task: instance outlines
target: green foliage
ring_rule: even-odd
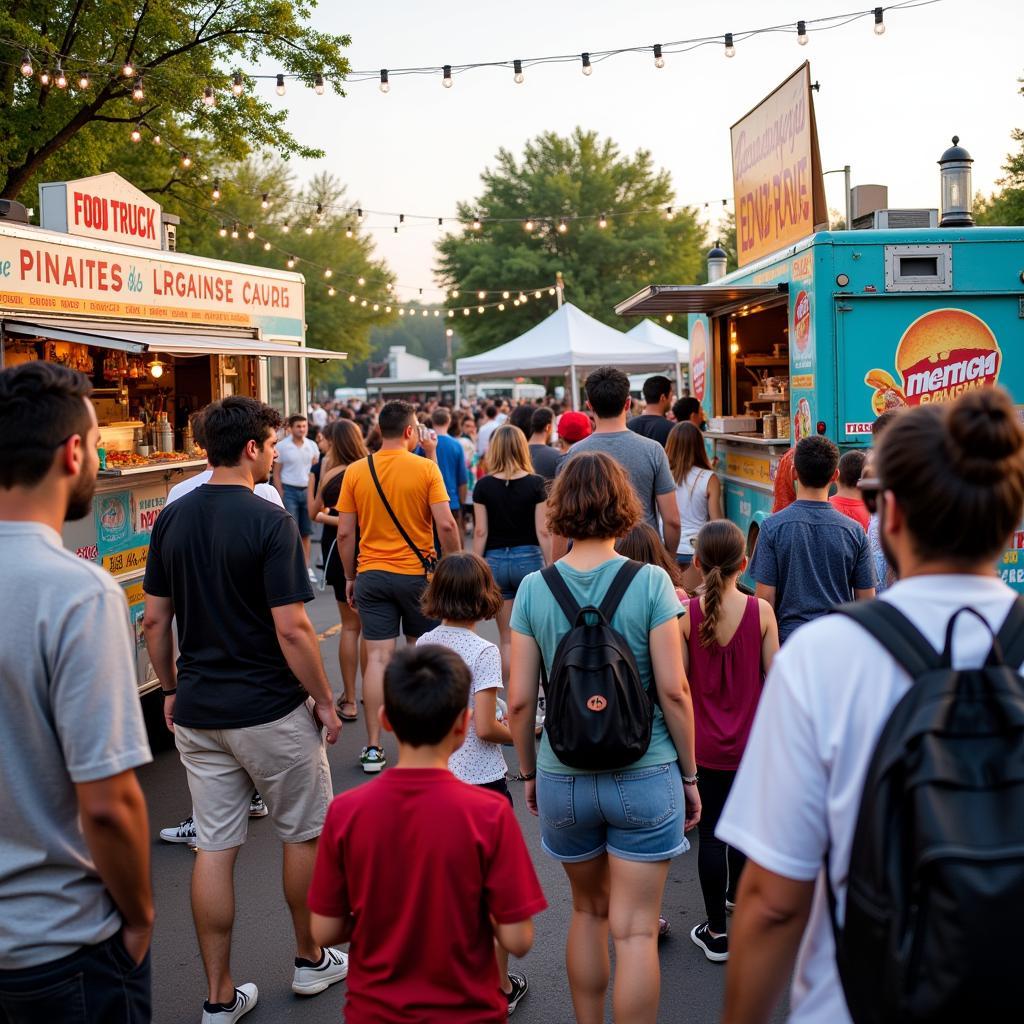
[[[458,289],[461,297],[448,303],[457,310],[478,291],[506,285],[531,291],[529,302],[517,308],[509,300],[503,313],[491,308],[483,315],[457,316],[467,355],[486,351],[523,333],[553,312],[553,300],[534,301],[532,290],[554,285],[556,272],[563,273],[566,299],[597,319],[623,330],[633,325],[614,315],[614,305],[649,283],[694,283],[700,278],[703,232],[691,207],[674,207],[672,219],[663,211],[675,201],[668,171],[654,169],[647,150],[625,157],[613,142],[578,128],[567,138],[545,132],[527,144],[521,160],[503,148],[497,153],[496,166],[482,174],[483,192],[477,201],[459,204],[459,216],[468,223],[477,215],[486,218],[511,218],[507,223],[484,222],[482,230],[446,235],[438,244],[438,273],[449,290]],[[607,228],[600,228],[596,220],[569,221],[569,231],[558,233],[557,222],[538,223],[532,234],[523,229],[526,217],[595,217],[603,212],[608,218]]]
[[[36,184],[42,180],[64,180],[116,169],[148,192],[170,191],[181,178],[197,178],[201,168],[242,161],[254,150],[272,149],[284,157],[321,157],[323,151],[299,142],[287,128],[287,107],[275,102],[270,83],[248,81],[240,98],[233,97],[229,87],[235,70],[263,65],[298,75],[310,86],[318,73],[338,94],[349,63],[341,54],[350,37],[320,33],[307,25],[317,0],[18,0],[9,0],[0,7],[0,188],[0,195],[34,205]],[[59,59],[69,81],[69,88],[42,87],[37,78],[23,79],[18,68],[25,48],[30,49],[37,68],[55,68]],[[145,96],[141,103],[132,100],[133,81],[120,76],[120,66],[130,58],[142,79]],[[185,173],[170,145],[194,155],[196,167]],[[202,104],[202,90],[210,84],[219,98],[215,108]],[[129,142],[130,126],[141,121],[145,127],[141,144]],[[91,87],[79,91],[76,81],[81,71],[89,72]],[[169,145],[155,146],[151,140],[156,133]]]
[[[390,290],[394,278],[384,263],[373,259],[373,242],[342,214],[347,205],[344,188],[331,174],[317,175],[305,189],[297,189],[287,165],[278,158],[251,159],[233,169],[232,183],[222,182],[222,198],[214,207],[207,191],[166,197],[167,209],[183,218],[178,235],[178,250],[235,262],[285,269],[288,254],[297,258],[296,271],[304,274],[308,346],[348,352],[347,363],[310,364],[310,378],[316,382],[338,378],[338,368],[361,362],[369,354],[371,329],[398,320]],[[261,194],[268,193],[270,205],[265,212],[261,206]],[[251,224],[258,236],[250,241],[246,231]],[[315,213],[318,202],[325,208],[321,218]],[[330,278],[324,276],[325,267],[332,271]],[[221,228],[228,229],[227,237],[221,237]],[[269,240],[272,250],[268,251],[263,246]],[[354,237],[345,237],[350,226]],[[231,238],[237,226],[239,238]]]
[[[974,216],[978,224],[1002,226],[1024,225],[1024,130],[1016,129],[1011,132],[1011,137],[1021,148],[1015,153],[1009,154],[1002,168],[1007,174],[997,182],[1003,189],[986,198],[978,196],[975,201]],[[1024,96],[1024,86],[1018,91]]]

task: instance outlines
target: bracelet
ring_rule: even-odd
[[[162,690],[162,696],[167,697],[175,695],[177,691],[177,687],[170,689],[166,689]]]
[[[682,782],[687,785],[696,785],[698,781],[698,774],[695,772],[692,776],[688,776],[684,773],[681,773],[682,777]]]
[[[512,776],[512,781],[521,782],[530,781],[535,779],[537,773],[535,769],[533,771]]]

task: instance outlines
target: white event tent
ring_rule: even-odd
[[[611,364],[627,372],[674,368],[678,379],[680,354],[673,341],[672,347],[629,336],[591,317],[570,303],[565,303],[553,314],[520,336],[492,350],[456,361],[456,401],[461,378],[480,378],[512,373],[518,376],[552,376],[568,374],[572,407],[576,409],[578,401],[578,371]],[[666,331],[674,341],[680,340]]]
[[[689,342],[685,337],[678,335],[649,319],[644,318],[626,333],[626,337],[659,346],[677,350],[679,363],[688,365],[690,352]]]

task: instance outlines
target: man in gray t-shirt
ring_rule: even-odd
[[[589,375],[585,384],[588,404],[598,421],[595,432],[574,445],[565,459],[571,459],[577,452],[602,451],[614,458],[629,475],[648,523],[657,530],[660,514],[665,548],[674,554],[678,547],[680,528],[679,510],[675,498],[675,486],[664,449],[658,442],[630,431],[626,425],[626,417],[630,404],[629,379],[623,372],[613,367],[600,367]]]
[[[136,687],[135,652],[124,594],[111,576],[63,548],[59,531],[64,520],[81,518],[90,512],[97,471],[99,431],[85,376],[49,363],[33,362],[0,372],[0,606],[0,789],[4,799],[0,830],[0,1020],[117,1020],[142,1022],[150,1020],[149,944],[153,918],[146,805],[133,770],[151,760]]]

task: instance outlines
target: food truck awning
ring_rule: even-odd
[[[616,306],[614,311],[621,316],[658,316],[670,313],[711,313],[717,310],[742,303],[750,304],[778,297],[788,291],[787,282],[768,286],[730,285],[717,286],[713,285],[649,286]]]
[[[265,340],[239,335],[124,330],[95,323],[64,323],[47,320],[24,321],[3,319],[2,324],[5,334],[26,338],[44,337],[48,339],[139,353],[151,352],[185,357],[216,354],[235,355],[281,356],[323,360],[346,359],[347,353]]]

